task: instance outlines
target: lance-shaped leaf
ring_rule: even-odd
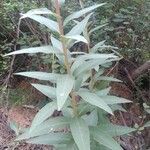
[[[72,20],[80,17],[87,13],[88,13],[101,6],[105,5],[107,3],[101,3],[101,4],[90,6],[92,7],[88,7],[74,13],[68,16],[64,21],[64,25],[65,25],[70,21]]]
[[[47,104],[40,110],[39,111],[34,118],[31,125],[30,132],[30,133],[39,125],[53,114],[54,110],[58,109],[57,108],[57,106],[55,102],[51,102]]]
[[[79,35],[65,35],[64,38],[76,40],[77,42],[81,42],[88,43],[88,42],[83,36]]]
[[[52,36],[51,37],[51,41],[55,51],[56,51],[56,55],[61,63],[64,64],[64,54],[62,44],[59,40]],[[71,60],[71,55],[69,50],[67,50],[67,53],[69,61]]]
[[[59,30],[58,23],[45,17],[38,15],[32,15],[27,17],[29,17],[29,18],[38,22],[43,25],[44,25],[50,29],[51,30],[59,33]]]
[[[78,92],[77,92],[80,97],[87,102],[102,109],[111,114],[113,114],[111,109],[104,100],[95,94],[90,92],[80,91]]]
[[[94,32],[98,30],[99,30],[109,24],[102,24],[104,25],[100,25],[98,26],[93,29],[92,28],[89,32],[89,36],[90,35]]]
[[[146,128],[146,127],[150,127],[150,121],[149,121],[145,123],[143,127]]]
[[[93,140],[91,144],[91,150],[111,150],[106,147]]]
[[[115,53],[120,56],[122,56],[118,54],[120,53],[116,53],[118,52],[113,49],[118,49],[118,47],[110,46],[111,45],[107,45],[103,44],[105,45],[100,45],[100,43],[99,43],[92,48],[91,49],[91,53],[95,53],[95,52],[104,50],[105,49],[110,49]]]
[[[39,136],[50,133],[50,132],[54,132],[55,131],[59,128],[60,129],[62,129],[69,125],[69,120],[70,122],[69,118],[63,117],[56,117],[54,118],[50,118],[40,124],[39,123],[39,122],[37,122],[39,120],[37,117],[37,119],[35,118],[32,123],[30,130],[29,136],[31,137],[29,138]],[[44,115],[44,112],[46,116],[49,116],[48,111],[47,109],[45,113],[44,111],[40,116],[35,115],[38,117],[42,117],[42,115]],[[44,116],[44,118],[40,118],[40,121],[41,123],[41,119],[43,122],[43,119],[47,118]],[[49,111],[51,110],[50,106],[49,109],[48,107]],[[35,122],[36,123],[36,127],[35,124]],[[47,111],[47,115],[46,113]]]
[[[59,78],[59,74],[51,73],[42,72],[36,71],[30,71],[28,72],[23,72],[15,73],[15,75],[19,75],[27,77],[36,79],[41,80],[49,81],[54,82],[56,82],[57,78]]]
[[[114,111],[118,111],[127,112],[121,105],[117,104],[113,105],[110,106],[113,111],[114,113]]]
[[[90,51],[93,53],[95,52],[100,48],[104,48],[105,47],[105,43],[104,45],[105,41],[106,40],[102,41],[98,43],[93,47],[92,47]]]
[[[70,134],[62,133],[50,133],[47,135],[45,135],[33,138],[26,141],[27,143],[38,144],[48,145],[61,144],[65,144],[69,142],[72,138]]]
[[[114,53],[110,54],[96,54],[90,53],[88,54],[79,56],[77,59],[77,61],[81,59],[82,60],[96,59],[106,59],[113,58],[117,58],[119,57],[113,54]]]
[[[57,39],[52,36],[51,35],[51,40],[53,47],[58,48],[56,49],[61,50],[59,51],[63,53],[63,50],[62,43]]]
[[[83,102],[79,104],[81,105],[78,106],[78,110],[79,114],[78,112],[79,116],[81,116],[85,115],[89,112],[92,112],[95,108],[95,106],[88,104],[90,103]]]
[[[79,87],[82,87],[86,80],[91,76],[91,72],[86,72],[88,73],[83,73],[82,75],[78,77],[75,83],[75,91],[77,91],[81,88]]]
[[[69,75],[61,75],[57,80],[57,90],[56,88],[57,100],[58,110],[62,110],[61,109],[64,105],[70,93],[71,92],[74,85],[74,81],[73,77],[72,77]]]
[[[39,84],[33,84],[31,85],[35,87],[33,88],[35,88],[46,96],[50,98],[51,99],[57,98],[56,97],[56,88],[54,88],[50,86]]]
[[[37,9],[33,9],[28,11],[27,13],[23,14],[22,15],[21,19],[28,17],[32,15],[40,15],[49,14],[55,16],[56,16],[56,14],[52,12],[53,11],[46,9],[48,8],[41,8]]]
[[[80,75],[82,73],[86,71],[88,71],[94,68],[95,68],[95,66],[101,65],[107,63],[118,60],[118,58],[114,59],[103,59],[105,58],[100,59],[96,58],[96,59],[83,62],[81,62],[83,63],[78,65],[80,66],[76,67],[78,68],[73,71],[74,76],[76,76],[76,77]]]
[[[122,82],[122,81],[113,77],[103,76],[101,76],[96,79],[99,80],[110,81],[117,82]]]
[[[70,126],[71,132],[75,142],[77,145],[79,149],[80,150],[90,150],[90,138],[89,129],[87,125],[83,119],[79,118],[73,118],[70,124]]]
[[[62,129],[67,126],[69,125],[70,118],[62,117],[56,117],[54,118],[50,118],[38,125],[32,130],[28,128],[24,131],[24,133],[18,136],[17,137],[15,140],[16,141],[26,140],[32,138],[39,136],[46,135],[52,132],[53,132],[59,128],[59,129],[63,128]]]
[[[90,17],[91,17],[92,13],[90,14],[83,19],[82,21],[77,23],[78,24],[74,26],[69,32],[70,33],[65,34],[68,36],[76,35],[80,35],[84,30],[87,24]]]
[[[102,132],[98,130],[96,129],[98,128],[91,128],[90,132],[92,135],[94,140],[98,142],[98,143],[103,145],[111,149],[111,150],[115,150],[113,149],[118,150],[123,150],[119,144],[107,133]]]
[[[96,95],[100,96],[104,96],[108,95],[111,89],[111,87],[109,87],[107,88],[102,90],[96,91]]]
[[[53,146],[57,149],[55,150],[79,150],[75,143],[73,142],[75,141],[71,141],[71,142],[65,145],[61,145],[60,144],[58,145]]]
[[[59,128],[59,129],[62,128],[62,129],[67,126],[69,125],[70,119],[71,118],[61,117],[57,117],[55,118],[50,118],[40,124],[39,124],[33,128],[33,126],[30,127],[32,128],[26,128],[25,132],[24,130],[23,133],[21,135],[17,136],[18,137],[14,140],[17,141],[26,140],[32,138],[36,138],[34,137],[46,135],[53,132]],[[43,112],[43,114],[45,113],[45,116],[48,112],[48,110],[45,111],[47,112]],[[50,107],[49,110],[50,114],[51,112],[50,111]],[[46,115],[48,116],[50,115],[48,114]],[[55,105],[56,107],[56,104]],[[42,119],[43,121],[43,118]]]
[[[77,57],[71,68],[71,70],[72,72],[85,62],[87,60],[91,60],[96,59],[103,60],[111,58],[116,58],[118,57],[113,54],[95,54],[89,53],[91,54],[82,55]]]
[[[10,121],[9,125],[12,130],[13,130],[18,137],[19,134],[19,124],[15,123],[17,122],[11,121]]]
[[[98,96],[102,99],[104,99],[102,100],[106,102],[106,103],[111,105],[116,104],[127,103],[131,103],[131,101],[127,100],[127,99],[115,96],[112,96],[109,95],[105,96]]]
[[[97,110],[92,111],[90,114],[87,114],[83,116],[82,117],[88,126],[96,126],[98,122],[98,119]]]
[[[20,54],[31,54],[40,53],[51,54],[55,54],[56,53],[53,48],[52,46],[48,45],[49,46],[45,46],[37,47],[27,48],[15,51],[9,53],[3,56],[15,55]]]
[[[18,136],[17,137],[15,140],[16,141],[20,141],[25,140],[30,138],[29,128],[26,128],[24,132],[23,130],[23,133]]]
[[[123,134],[128,134],[132,132],[137,130],[138,129],[127,127],[128,126],[123,126],[115,125],[110,123],[108,124],[101,124],[97,127],[96,128],[99,132],[103,132],[113,137],[118,136],[125,135]]]
[[[97,59],[98,60],[91,60],[82,62],[81,60],[82,64],[75,63],[80,66],[76,67],[78,68],[74,70],[72,68],[74,76],[78,77],[79,76],[83,73],[90,70],[96,66],[100,64],[101,64],[105,63],[105,59],[101,60]],[[77,66],[73,66],[71,67],[75,67]]]
[[[62,64],[64,64],[64,55],[62,55],[63,53],[63,49],[62,44],[59,40],[52,36],[51,35],[51,40],[53,47],[57,53],[56,54],[57,57],[61,63]],[[62,54],[61,55],[61,53],[62,53]]]

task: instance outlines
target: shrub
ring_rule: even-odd
[[[114,125],[109,122],[108,115],[113,115],[114,110],[120,109],[120,103],[128,103],[131,101],[115,96],[109,95],[110,87],[101,85],[96,86],[97,81],[106,81],[110,82],[112,81],[121,82],[121,81],[112,77],[104,76],[104,70],[108,67],[110,67],[112,63],[121,59],[113,53],[100,53],[101,49],[108,47],[103,41],[96,44],[95,46],[91,47],[90,39],[90,35],[94,32],[99,29],[99,27],[89,30],[88,26],[91,22],[90,19],[93,14],[92,12],[97,8],[102,7],[105,3],[94,5],[75,12],[68,16],[63,20],[60,13],[61,8],[60,1],[56,0],[54,4],[53,3],[56,13],[55,13],[45,8],[30,10],[19,19],[21,20],[27,18],[32,19],[47,27],[51,33],[51,44],[38,47],[27,48],[9,53],[7,56],[28,53],[43,53],[48,55],[52,55],[58,59],[59,65],[64,67],[64,73],[56,73],[52,71],[51,73],[32,71],[15,73],[18,75],[33,78],[40,80],[47,81],[47,85],[41,84],[31,84],[37,89],[49,98],[50,102],[43,107],[36,115],[30,128],[29,128],[23,133],[17,137],[16,141],[24,140],[28,143],[51,145],[53,145],[55,149],[73,150],[77,149],[82,150],[110,149],[120,150],[123,148],[114,139],[114,137],[129,133],[136,130],[129,127]],[[77,51],[79,52],[70,52],[71,47],[78,42],[82,42],[86,44],[88,49],[88,53]],[[51,117],[55,109],[62,112],[64,116],[55,117]],[[64,33],[66,26],[70,22],[74,25],[68,33]],[[77,19],[81,17],[81,21]],[[114,49],[110,45],[109,48]]]

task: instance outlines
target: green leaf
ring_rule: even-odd
[[[56,54],[56,55],[61,63],[64,64],[64,54],[62,44],[60,41],[52,36],[51,37],[51,41],[54,48],[57,53]],[[67,50],[68,59],[70,62],[71,54],[70,56],[70,52],[71,51]],[[63,55],[62,56],[62,54],[63,54]]]
[[[69,118],[63,117],[57,117],[55,118],[50,118],[43,122],[37,126],[36,127],[36,128],[31,131],[29,131],[31,130],[27,128],[25,132],[17,137],[18,138],[14,140],[16,141],[19,141],[28,139],[43,135],[48,135],[46,134],[52,133],[56,130],[59,129],[59,130],[64,128],[65,127],[69,125]]]
[[[68,16],[64,21],[64,25],[65,25],[70,21],[74,19],[78,18],[86,14],[87,13],[88,13],[101,6],[105,5],[107,3],[101,3],[101,4],[90,6],[92,7],[88,7],[74,13]]]
[[[61,50],[59,51],[63,53],[63,50],[62,43],[57,39],[52,36],[51,35],[51,40],[53,47],[59,49],[57,50]]]
[[[105,63],[105,62],[104,58],[103,60],[100,60],[102,61],[98,63],[98,59],[97,61],[95,60],[84,61],[83,63],[81,60],[82,64],[77,64],[80,62],[76,63],[75,61],[76,64],[71,67],[73,67],[72,70],[74,72],[72,72],[75,77],[77,77],[81,75],[82,73],[86,73],[85,72],[90,70],[96,66],[98,65],[96,64],[100,64],[103,63],[101,64]],[[75,70],[73,69],[76,68]]]
[[[101,145],[100,143],[97,150],[111,150],[105,146]],[[94,150],[94,149],[93,148],[93,150]]]
[[[90,14],[83,19],[82,21],[77,23],[78,24],[74,26],[69,32],[70,33],[65,34],[68,36],[76,35],[80,35],[84,30],[85,29],[89,19],[91,17],[92,13]]]
[[[89,34],[91,34],[96,31],[106,26],[107,25],[109,24],[102,24],[104,25],[100,25],[94,28],[89,31]]]
[[[62,133],[50,133],[47,135],[45,135],[33,138],[26,141],[27,143],[36,144],[53,145],[56,144],[61,144],[65,143],[64,144],[69,142],[71,139],[72,138],[70,134]]]
[[[91,112],[95,109],[94,106],[90,105],[89,104],[85,102],[81,102],[78,107],[78,112],[79,116],[81,116],[85,115],[89,112]]]
[[[82,64],[78,64],[80,65],[76,68],[78,69],[73,70],[73,69],[70,71],[74,70],[73,71],[74,76],[76,76],[76,77],[83,73],[84,72],[88,71],[92,69],[96,66],[104,64],[110,62],[118,60],[118,58],[114,59],[116,58],[112,59],[114,58],[110,59],[103,59],[105,58],[100,59],[96,58],[96,59],[83,62]],[[74,68],[77,66],[73,66]]]
[[[123,82],[121,80],[111,77],[105,76],[101,76],[96,79],[98,80],[103,80],[108,81],[119,82]]]
[[[30,54],[39,53],[52,54],[56,53],[52,47],[52,46],[49,45],[47,46],[35,47],[24,49],[11,52],[3,56],[15,55],[20,54]]]
[[[145,128],[146,127],[150,127],[150,121],[146,122],[148,123],[145,123],[143,127]]]
[[[103,99],[96,95],[96,94],[88,92],[80,91],[76,93],[81,97],[82,97],[82,99],[89,103],[102,109],[111,114],[113,114],[111,109],[107,104],[107,102],[106,104],[104,100],[103,102]]]
[[[62,43],[57,39],[52,36],[51,35],[51,40],[53,47],[57,53],[56,54],[57,57],[61,63],[62,64],[64,64],[64,55],[61,54],[65,54],[63,52]]]
[[[75,91],[77,91],[81,88],[79,87],[82,87],[85,81],[87,81],[87,80],[91,75],[91,73],[89,72],[85,72],[87,73],[84,73],[76,79],[75,84]]]
[[[110,106],[113,111],[113,112],[118,110],[123,112],[127,112],[121,105],[117,104],[113,105]]]
[[[52,115],[55,109],[56,111],[57,107],[57,106],[55,102],[51,102],[47,104],[41,109],[39,111],[34,118],[31,125],[30,132],[30,133],[39,125]]]
[[[101,123],[105,123],[106,124],[110,123],[109,119],[106,113],[106,112],[101,109],[97,108],[98,118],[99,125]]]
[[[30,138],[32,137],[39,136],[50,133],[50,132],[54,132],[55,131],[59,128],[60,129],[62,129],[68,126],[69,124],[70,118],[62,117],[57,117],[53,118],[50,118],[40,124],[35,127],[33,127],[34,119],[32,125],[30,129]],[[48,117],[49,115],[48,113],[48,115],[46,114]],[[51,110],[50,107],[49,109]]]
[[[42,72],[36,71],[32,71],[28,72],[23,72],[15,73],[15,75],[19,75],[32,78],[40,80],[44,80],[54,82],[56,82],[57,78],[59,78],[59,74],[51,73]]]
[[[78,148],[74,142],[75,141],[72,141],[66,145],[62,145],[58,144],[60,145],[55,145],[55,149],[56,148],[55,150],[79,150]]]
[[[25,132],[18,136],[17,137],[15,140],[15,141],[19,141],[23,140],[28,139],[30,138],[29,129],[30,128],[26,128],[26,130],[24,131]]]
[[[95,59],[108,59],[113,58],[117,58],[119,57],[115,55],[111,53],[112,54],[96,54],[90,53],[88,54],[79,56],[77,59],[78,62],[78,60],[82,60],[86,61],[84,60]]]
[[[73,118],[70,124],[70,126],[71,132],[75,142],[77,145],[79,149],[80,150],[90,150],[90,138],[89,129],[87,125],[83,119],[79,118]]]
[[[103,102],[104,101],[108,104],[113,105],[114,104],[127,103],[131,103],[131,101],[127,100],[127,99],[115,96],[112,96],[109,95],[105,96],[99,96],[102,100],[103,98]]]
[[[27,17],[29,17],[29,18],[38,22],[43,25],[44,25],[50,29],[51,30],[59,33],[59,28],[58,23],[45,17],[38,15],[32,15]]]
[[[19,135],[19,126],[16,122],[12,121],[10,121],[10,128],[14,131],[17,136]]]
[[[104,96],[108,95],[111,89],[111,87],[109,87],[107,88],[102,90],[96,91],[96,95],[100,96]]]
[[[105,43],[104,45],[105,41],[105,40],[98,43],[93,47],[90,49],[90,52],[94,53],[97,52],[98,49],[100,48],[104,48],[105,47]]]
[[[69,75],[61,75],[57,80],[57,90],[56,88],[57,100],[58,110],[61,110],[67,99],[74,85],[74,81],[73,77],[72,77]]]
[[[82,117],[88,126],[96,126],[98,122],[97,110],[92,111],[90,114],[87,114],[83,116]]]
[[[75,69],[76,69],[81,65],[87,60],[99,59],[103,60],[111,58],[118,58],[113,54],[93,54],[92,53],[83,55],[77,57],[71,68],[71,70],[73,73]]]
[[[116,125],[110,123],[108,124],[101,124],[97,127],[96,127],[99,132],[104,132],[104,133],[109,135],[113,137],[118,136],[125,135],[123,134],[128,134],[134,131],[136,131],[136,129],[135,128],[131,128],[126,126],[122,126]]]
[[[63,149],[66,150],[79,150],[75,143],[67,145],[67,149]]]
[[[100,143],[98,144],[101,144],[111,149],[111,150],[115,150],[113,149],[118,150],[123,150],[119,144],[110,136],[108,135],[110,134],[102,132],[98,130],[96,129],[98,128],[92,128],[90,131],[92,135],[94,140],[98,142]]]
[[[51,99],[55,99],[56,97],[56,88],[54,88],[50,86],[39,84],[31,84],[32,86],[42,93],[46,96],[50,98]]]
[[[32,15],[40,15],[49,14],[55,16],[56,16],[56,14],[52,12],[53,11],[46,9],[48,8],[41,8],[37,9],[33,9],[28,11],[27,13],[21,15],[23,16],[19,19],[22,19],[28,17]]]
[[[65,35],[64,38],[76,40],[77,42],[81,42],[88,43],[88,42],[83,36],[79,35]]]

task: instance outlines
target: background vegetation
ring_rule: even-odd
[[[134,79],[133,75],[134,71],[150,60],[150,0],[107,0],[107,4],[103,8],[97,9],[96,13],[94,16],[95,26],[100,25],[104,26],[100,30],[92,35],[92,41],[93,45],[99,41],[105,40],[107,45],[113,45],[118,53],[123,56],[123,60],[119,62],[113,71],[116,77],[124,81],[124,85],[127,86],[128,90],[133,92],[129,99],[131,99],[135,102],[133,106],[141,106],[137,109],[142,110],[142,115],[147,117],[149,110],[149,101],[150,75],[148,71],[150,65],[141,73]],[[44,104],[47,102],[47,98],[38,95],[38,97],[28,94],[30,89],[28,85],[26,84],[27,80],[24,83],[23,78],[15,77],[11,74],[13,73],[26,70],[33,70],[50,71],[55,68],[55,70],[58,74],[58,72],[64,73],[65,69],[61,66],[62,67],[58,66],[57,62],[51,62],[49,57],[42,55],[35,56],[33,55],[21,55],[20,57],[16,56],[11,67],[10,66],[12,59],[5,58],[3,55],[9,52],[27,47],[39,46],[42,44],[49,44],[49,39],[50,35],[44,27],[29,19],[26,19],[21,25],[20,30],[20,39],[17,38],[17,30],[18,22],[20,17],[20,13],[24,13],[34,8],[45,7],[51,8],[51,2],[48,0],[21,0],[23,1],[15,0],[2,0],[0,3],[0,14],[1,18],[0,25],[0,78],[1,90],[4,90],[3,94],[9,95],[9,97],[1,98],[0,101],[5,103],[4,100],[9,99],[8,103],[11,105],[16,105],[29,104],[38,106],[42,107],[41,99],[45,99]],[[63,9],[63,16],[66,16],[68,14],[68,8],[70,13],[76,10],[78,10],[80,6],[78,0],[66,0],[66,5]],[[90,6],[95,3],[99,3],[106,2],[106,0],[84,0],[84,6]],[[84,48],[84,44],[80,43],[73,47],[72,51],[78,51]],[[4,88],[6,84],[9,88],[9,93]],[[69,24],[66,30],[71,29]],[[54,63],[52,68],[49,67]],[[105,49],[105,51],[109,51],[109,49]],[[32,102],[36,97],[36,101]],[[44,56],[44,62],[42,61]],[[102,83],[105,85],[108,83]]]

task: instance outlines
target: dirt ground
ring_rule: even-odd
[[[29,126],[34,116],[36,111],[35,110],[27,109],[19,107],[15,107],[17,108],[13,108],[8,111],[6,109],[2,108],[0,110],[0,150],[52,150],[52,148],[47,146],[36,145],[24,143],[14,143],[15,135],[14,131],[12,131],[9,125],[10,120],[15,120],[18,124],[19,122],[20,126],[25,127]]]

